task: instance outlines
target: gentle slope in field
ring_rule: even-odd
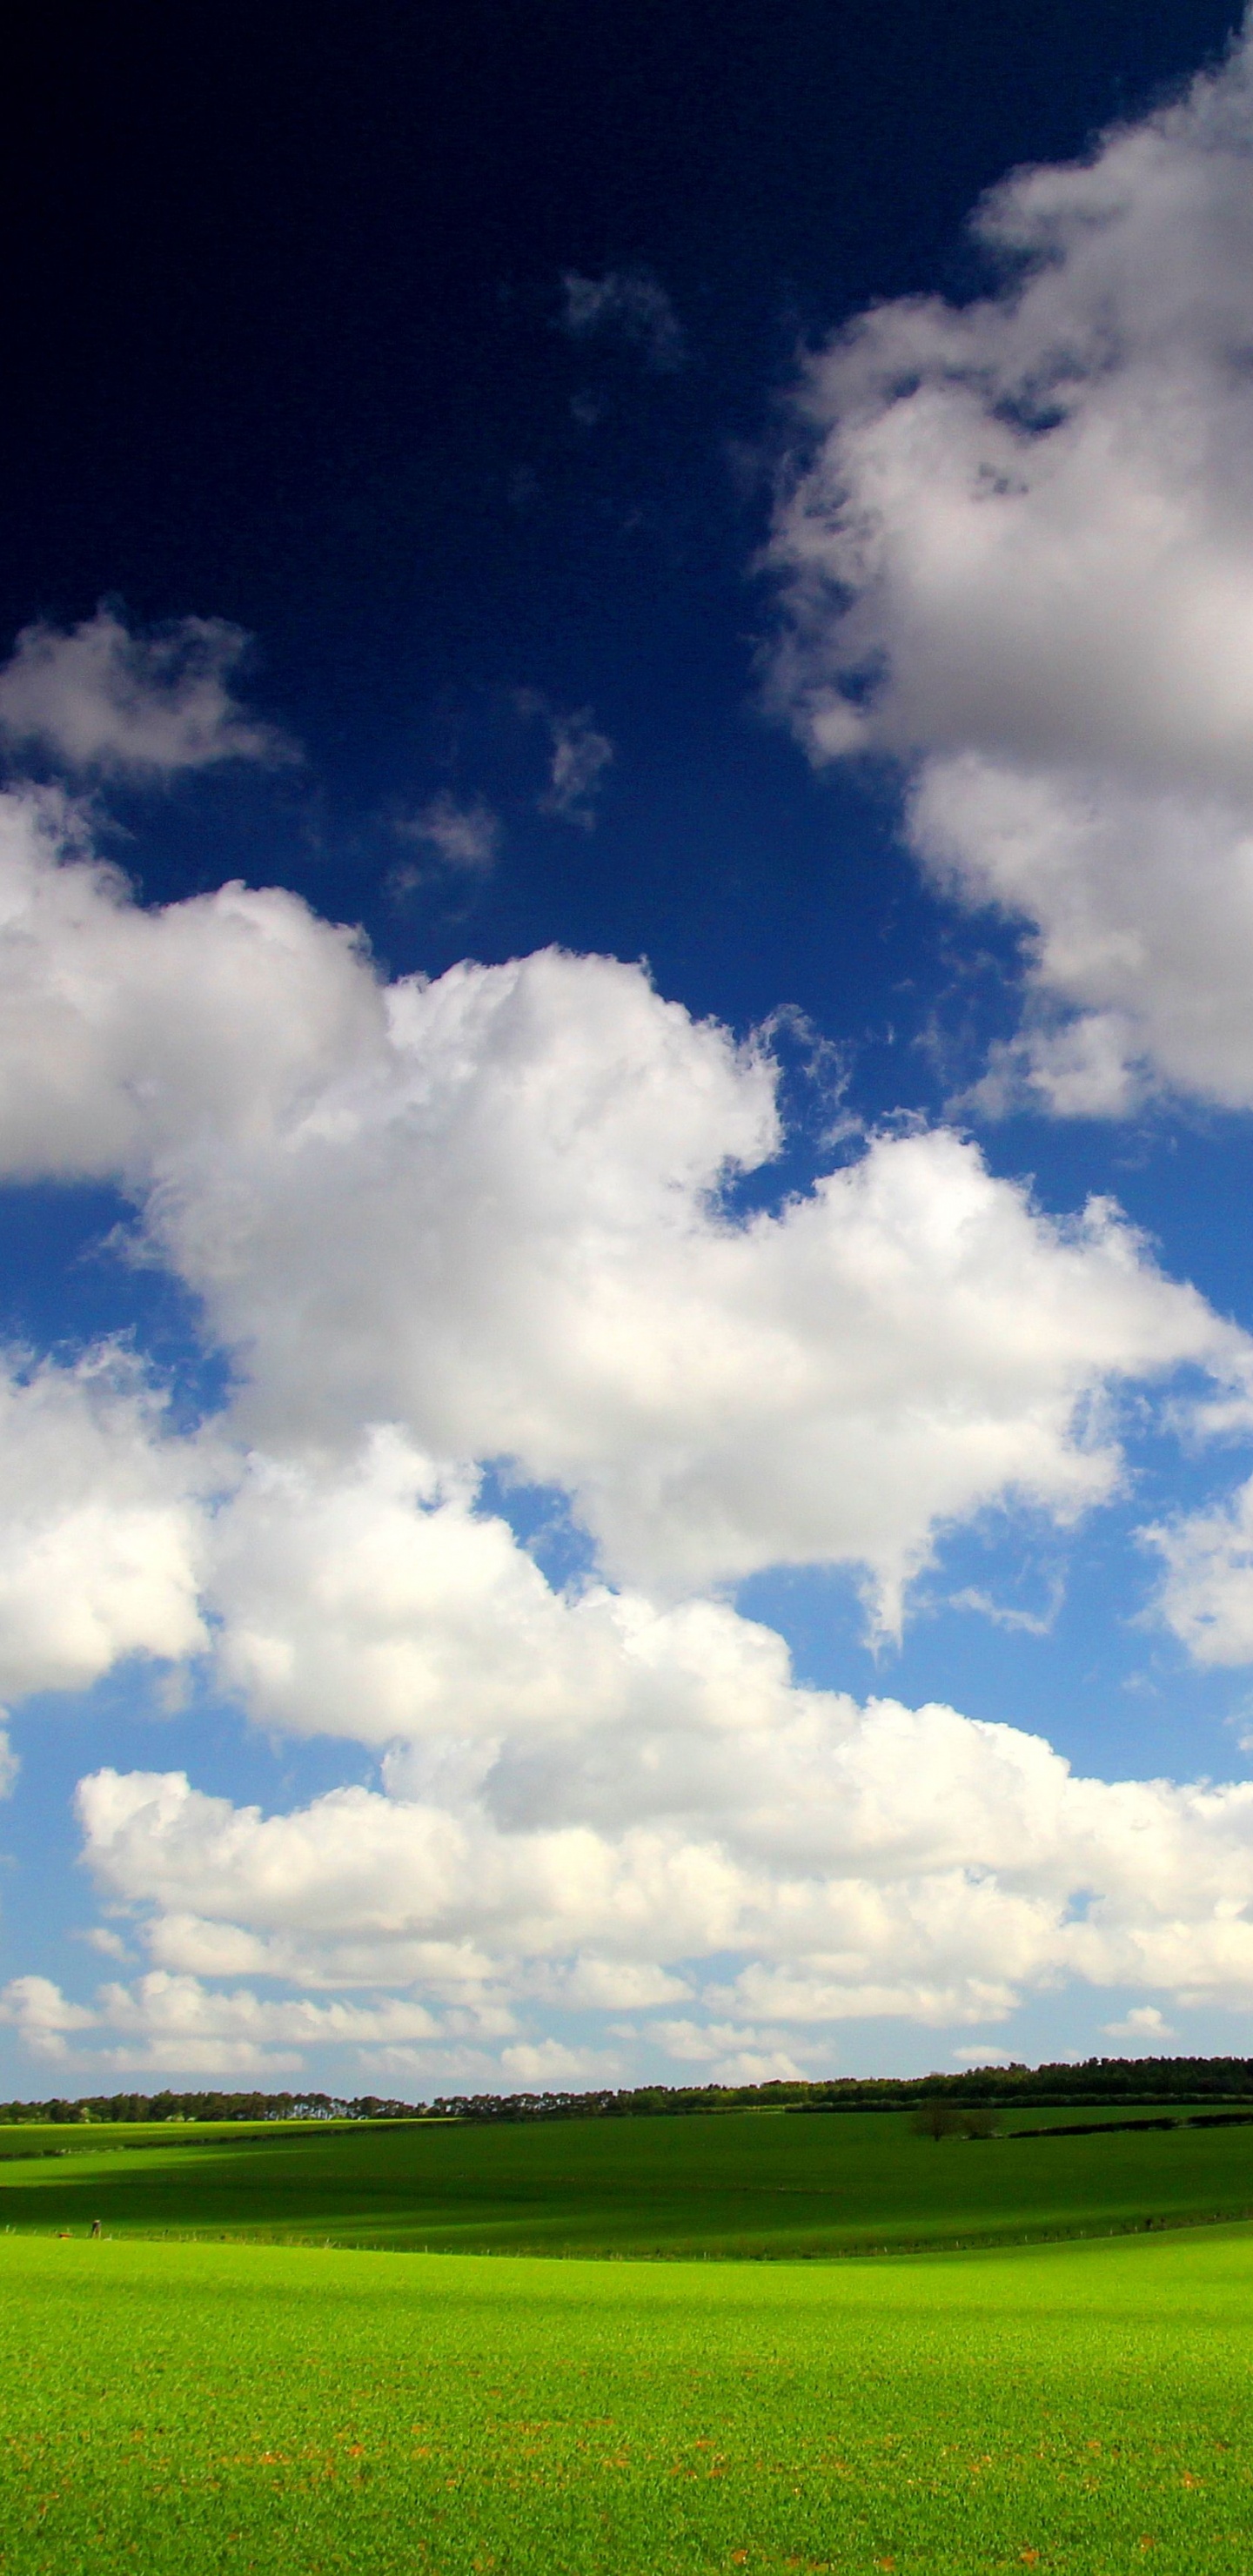
[[[1106,2135],[930,2141],[911,2134],[907,2115],[771,2116],[749,2113],[707,2118],[592,2120],[502,2126],[377,2126],[229,2131],[12,2131],[0,2136],[0,2229],[84,2230],[96,2216],[111,2233],[168,2231],[422,2249],[649,2255],[818,2256],[869,2249],[1005,2241],[1253,2215],[1253,2128],[1113,2131]],[[1020,2127],[1049,2116],[1021,2114]]]

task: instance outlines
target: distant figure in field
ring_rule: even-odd
[[[92,2221],[90,2232],[91,2238],[99,2238],[101,2235],[101,2221],[97,2218]]]

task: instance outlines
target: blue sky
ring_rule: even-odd
[[[23,64],[5,334],[24,399],[10,408],[0,705],[0,1162],[2,1291],[0,2087],[23,2095],[214,2080],[398,2092],[929,2068],[1002,2057],[1249,2047],[1253,1977],[1253,1335],[1246,1246],[1253,1072],[1253,55],[1230,9],[1027,9],[878,10],[784,8],[364,11],[257,30],[229,8],[86,34],[68,87],[54,27]]]

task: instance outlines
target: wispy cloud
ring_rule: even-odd
[[[608,270],[600,279],[569,270],[562,277],[564,304],[559,326],[572,337],[613,336],[638,349],[651,370],[673,373],[684,364],[688,353],[686,335],[665,289],[651,271],[641,265]]]
[[[594,801],[603,783],[605,773],[616,757],[614,743],[593,722],[591,710],[586,708],[564,715],[542,708],[551,736],[552,749],[548,785],[539,800],[539,810],[590,831],[595,825]]]
[[[1039,1637],[1051,1635],[1064,1595],[1064,1586],[1056,1580],[1051,1587],[1047,1608],[1042,1612],[1033,1612],[1008,1604],[998,1603],[984,1588],[967,1586],[949,1596],[949,1607],[971,1611],[988,1619],[992,1624],[1010,1632],[1019,1632]]]
[[[447,870],[470,877],[487,877],[495,867],[502,841],[502,824],[496,811],[481,797],[463,801],[443,790],[415,815],[397,818],[393,827],[399,839],[431,851],[437,864]],[[417,883],[422,871],[413,869],[402,872],[402,882]]]

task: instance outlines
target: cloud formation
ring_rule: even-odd
[[[221,619],[184,618],[145,636],[131,633],[113,611],[104,607],[70,631],[39,622],[18,635],[12,659],[0,670],[0,741],[15,750],[34,746],[71,771],[155,781],[229,760],[284,764],[296,757],[293,746],[273,728],[249,719],[228,686],[249,642],[240,629]]]
[[[1220,70],[1144,121],[1112,130],[1085,163],[1020,171],[990,193],[974,218],[974,238],[998,274],[994,291],[964,306],[915,297],[873,308],[809,361],[798,406],[802,446],[780,498],[770,555],[786,604],[771,690],[818,761],[866,750],[892,753],[911,773],[908,832],[925,870],[966,905],[994,907],[1025,926],[1028,999],[1022,1034],[996,1056],[982,1100],[995,1109],[1023,1093],[1056,1114],[1118,1116],[1161,1087],[1234,1107],[1253,1104],[1247,997],[1253,972],[1253,676],[1253,194],[1253,37],[1245,34]]]
[[[728,1711],[713,1693],[698,1711],[630,1724],[560,1748],[565,1791],[525,1813],[506,1765],[487,1771],[471,1794],[341,1789],[276,1817],[197,1792],[182,1774],[93,1774],[78,1791],[86,1855],[103,1894],[134,1913],[172,1980],[246,1972],[342,1987],[419,1983],[441,2033],[508,2034],[520,2015],[631,2000],[632,2030],[680,2063],[808,2063],[834,2023],[876,2016],[983,2029],[1059,1979],[1246,2009],[1253,1987],[1253,1788],[1082,1779],[1040,1738],[953,1712],[795,1689],[783,1670],[755,1705]],[[1159,2028],[1160,2005],[1143,2005],[1134,2027]],[[685,1991],[704,2018],[671,2002]]]
[[[526,688],[515,691],[513,702],[517,713],[526,720],[542,722],[550,739],[548,782],[536,801],[538,810],[590,832],[597,821],[595,802],[605,783],[608,770],[616,758],[615,744],[596,726],[590,707],[564,713],[537,690]]]
[[[1104,2027],[1109,2036],[1126,2039],[1137,2044],[1139,2050],[1176,2038],[1178,2034],[1165,2020],[1159,2007],[1148,2005],[1132,2008],[1123,2020],[1107,2023]]]
[[[556,953],[381,986],[354,936],[319,921],[292,895],[232,887],[151,913],[114,876],[57,841],[55,810],[11,797],[0,808],[0,1174],[113,1180],[133,1199],[144,1248],[186,1282],[238,1373],[229,1433],[281,1463],[327,1453],[333,1478],[351,1466],[371,1425],[390,1426],[434,1467],[504,1457],[522,1479],[563,1489],[610,1579],[678,1598],[783,1561],[860,1568],[887,1624],[943,1525],[1018,1498],[1066,1523],[1116,1490],[1122,1469],[1110,1397],[1118,1384],[1200,1367],[1246,1409],[1250,1347],[1190,1289],[1171,1282],[1108,1203],[1059,1224],[949,1131],[883,1138],[774,1212],[734,1218],[725,1185],[777,1150],[776,1070],[767,1052],[660,999],[637,967]]]
[[[661,999],[640,968],[559,953],[383,984],[361,942],[285,893],[239,887],[146,911],[53,796],[0,798],[0,1175],[112,1182],[131,1202],[137,1250],[183,1280],[234,1376],[223,1408],[194,1438],[172,1428],[158,1389],[116,1348],[10,1370],[0,1385],[0,1688],[80,1688],[127,1655],[186,1660],[268,1730],[342,1737],[369,1749],[382,1776],[273,1817],[206,1796],[179,1773],[96,1773],[80,1790],[86,1854],[107,1903],[131,1910],[151,1967],[81,2007],[19,1978],[5,2008],[34,2044],[172,2072],[276,2067],[321,2046],[427,2085],[623,2063],[617,2040],[546,2034],[535,2016],[641,2014],[675,2064],[774,2071],[808,2062],[834,2023],[873,2015],[985,2028],[1056,1977],[1232,2003],[1249,1988],[1253,1791],[1078,1781],[1039,1739],[958,1716],[797,1688],[781,1638],[718,1595],[737,1576],[784,1562],[848,1566],[887,1626],[946,1528],[1001,1504],[1071,1523],[1120,1487],[1119,1388],[1209,1378],[1189,1417],[1225,1429],[1248,1416],[1251,1348],[1103,1202],[1061,1223],[951,1131],[885,1135],[775,1206],[739,1214],[731,1185],[779,1151],[778,1072],[768,1051]],[[483,1466],[552,1490],[584,1534],[585,1572],[565,1588],[549,1579],[487,1496]],[[368,1999],[346,2017],[257,1998],[252,1980],[401,1996],[407,2024]]]
[[[500,817],[482,797],[463,801],[443,790],[415,815],[399,820],[395,826],[399,838],[432,850],[440,864],[451,872],[473,877],[489,876],[496,863],[502,836]]]
[[[394,2046],[434,2037],[440,2026],[421,2005],[389,1998],[367,2007],[339,2001],[319,2005],[305,1998],[262,1999],[249,1989],[211,1990],[193,1975],[172,1975],[158,1968],[128,1986],[113,1981],[99,1988],[93,2006],[71,2006],[53,1981],[37,1976],[18,1977],[0,1992],[0,2020],[17,2028],[34,2054],[59,2061],[83,2047],[82,2035],[90,2031],[106,2041],[89,2043],[90,2063],[102,2078],[114,2072],[179,2073],[202,2076],[289,2073],[299,2068],[308,2047]]]
[[[1165,1571],[1157,1602],[1161,1615],[1198,1664],[1227,1667],[1253,1662],[1253,1479],[1224,1502],[1147,1529],[1141,1535],[1163,1560]]]
[[[548,784],[539,801],[539,809],[588,831],[595,827],[595,800],[604,782],[604,774],[617,756],[611,739],[593,725],[590,709],[581,710],[568,715],[550,714],[548,718],[552,750]]]
[[[603,335],[617,338],[639,350],[650,369],[672,373],[684,364],[687,354],[686,336],[667,293],[650,269],[634,266],[609,270],[596,279],[571,270],[562,276],[563,304],[561,327],[574,339]]]
[[[130,1654],[182,1660],[208,1644],[198,1600],[205,1563],[203,1501],[212,1476],[208,1460],[167,1431],[162,1404],[127,1351],[108,1345],[85,1354],[74,1366],[43,1365],[0,1372],[0,1452],[4,1486],[0,1499],[0,1691],[15,1699],[37,1691],[83,1689]]]

